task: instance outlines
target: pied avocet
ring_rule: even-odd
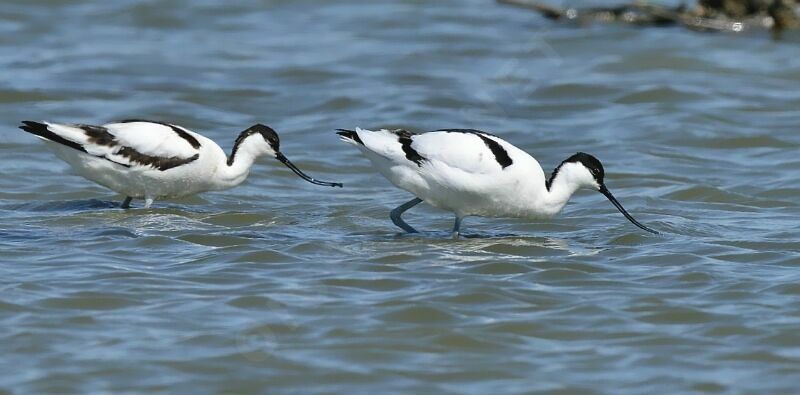
[[[305,180],[318,185],[342,187],[340,183],[323,182],[313,179],[301,171],[280,152],[278,134],[270,127],[258,123],[240,133],[229,156],[212,140],[179,126],[167,123],[141,120],[126,120],[97,126],[93,125],[23,121],[21,129],[42,138],[53,151],[73,168],[77,174],[126,196],[122,208],[128,208],[133,197],[145,199],[145,208],[149,208],[154,199],[181,197],[207,191],[225,190],[241,184],[247,177],[252,164],[259,156],[268,155],[273,156]]]
[[[600,161],[591,155],[579,152],[559,164],[548,179],[536,159],[508,142],[490,133],[471,129],[446,129],[417,134],[402,130],[382,130],[372,131],[358,128],[354,130],[338,129],[342,140],[357,146],[381,174],[396,186],[412,193],[414,198],[392,210],[390,216],[393,223],[407,232],[417,232],[400,217],[405,211],[424,201],[432,206],[455,213],[453,236],[458,237],[462,219],[467,216],[535,218],[549,218],[560,212],[573,194],[581,187],[591,188],[605,195],[624,216],[638,227],[652,233],[658,233],[635,220],[614,197],[604,183],[604,170]]]

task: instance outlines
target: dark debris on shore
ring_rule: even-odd
[[[737,33],[747,31],[770,31],[775,39],[779,39],[783,31],[800,29],[800,6],[796,0],[699,0],[696,6],[690,7],[683,5],[671,7],[639,2],[608,7],[567,8],[553,6],[534,0],[496,0],[500,3],[512,5],[532,10],[549,19],[584,24],[593,22],[610,23],[621,23],[642,26],[679,26],[698,31],[724,31]]]

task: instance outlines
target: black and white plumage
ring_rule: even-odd
[[[595,157],[584,153],[578,153],[566,159],[556,168],[548,180],[538,162],[530,155],[495,135],[474,129],[447,129],[418,134],[402,130],[368,130],[358,128],[354,130],[338,129],[342,140],[357,146],[380,173],[396,186],[412,193],[416,197],[393,210],[390,217],[397,226],[408,232],[417,231],[402,220],[401,213],[424,201],[434,207],[453,212],[456,217],[453,233],[457,238],[462,218],[469,216],[535,218],[549,218],[560,212],[573,194],[581,187],[587,187],[603,193],[627,219],[637,226],[649,232],[658,233],[633,219],[605,186],[603,165]]]
[[[43,139],[56,154],[70,165],[77,174],[126,196],[123,207],[127,208],[132,198],[141,198],[145,200],[145,208],[150,207],[154,199],[182,197],[208,191],[229,189],[242,183],[248,175],[251,166],[260,155],[272,155],[305,180],[320,185],[341,187],[343,184],[318,181],[304,174],[279,151],[279,135],[269,126],[257,124],[240,133],[234,144],[230,157],[212,140],[177,125],[159,122],[140,120],[126,120],[102,125],[70,124],[24,121],[20,128]]]

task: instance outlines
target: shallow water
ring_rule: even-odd
[[[0,323],[0,393],[254,393],[439,393],[678,393],[796,393],[800,374],[800,203],[800,134],[800,62],[795,41],[774,42],[766,35],[737,36],[596,25],[583,28],[554,24],[527,12],[485,1],[262,1],[244,5],[215,0],[73,2],[17,0],[0,5],[0,118],[6,132],[0,133]],[[655,237],[632,226],[598,193],[580,192],[557,219],[543,221],[468,218],[462,227],[468,238],[449,240],[450,215],[422,205],[405,215],[423,234],[401,236],[388,219],[388,210],[411,198],[381,178],[355,149],[336,140],[334,127],[404,127],[418,132],[447,126],[491,130],[536,156],[547,171],[579,149],[604,161],[609,188],[638,220],[664,233]],[[246,184],[230,191],[156,203],[153,209],[119,210],[120,196],[75,176],[38,141],[14,128],[25,119],[91,123],[133,117],[172,121],[207,135],[229,149],[237,132],[259,121],[278,129],[285,154],[314,177],[345,182],[345,189],[320,188],[301,181],[273,160],[257,164]]]

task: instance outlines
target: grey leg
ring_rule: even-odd
[[[391,219],[394,224],[409,233],[418,233],[415,229],[402,220],[401,216],[404,212],[422,202],[423,200],[419,198],[415,197],[415,198],[397,207],[391,211],[390,216]]]
[[[150,208],[154,200],[153,198],[147,197],[145,199],[145,203],[144,208]]]
[[[461,217],[456,216],[452,234],[453,239],[458,239],[460,234],[460,231],[459,233],[461,222],[463,218]]]
[[[125,198],[121,205],[121,208],[125,209],[129,209],[130,208],[130,204],[132,200],[132,197],[129,196]]]

